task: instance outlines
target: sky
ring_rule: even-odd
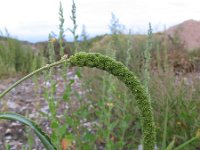
[[[77,20],[78,28],[77,33],[80,34],[82,30],[82,26],[85,25],[86,31],[90,37],[106,33],[110,33],[109,26],[111,18],[111,13],[114,13],[117,18],[119,19],[119,23],[125,25],[127,30],[130,29],[134,33],[146,33],[148,29],[148,23],[151,22],[152,26],[154,32],[159,31],[163,31],[164,29],[182,22],[189,19],[200,20],[200,1],[196,0],[74,0],[76,4],[77,10]],[[48,39],[49,33],[53,32],[57,34],[59,32],[58,28],[59,24],[59,19],[58,15],[59,9],[59,2],[61,1],[63,6],[65,22],[64,26],[65,30],[66,38],[68,40],[72,39],[72,35],[68,30],[68,28],[72,28],[72,22],[70,19],[71,12],[72,0],[0,0],[0,29],[3,33],[6,28],[11,36],[21,40],[24,40],[32,42],[44,41]]]

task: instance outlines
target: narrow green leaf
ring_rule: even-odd
[[[46,149],[49,150],[56,150],[55,146],[52,143],[50,139],[41,129],[41,128],[32,121],[28,119],[21,115],[14,113],[0,113],[0,119],[2,119],[13,120],[18,121],[30,127],[35,133],[41,141]]]
[[[169,144],[165,150],[172,150],[174,146],[175,142],[175,137],[170,144]]]
[[[193,137],[187,141],[175,148],[174,150],[181,150],[186,147],[193,142],[197,140],[200,140],[200,138],[198,136],[194,136],[196,137]]]

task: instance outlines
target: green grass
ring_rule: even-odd
[[[31,46],[24,44],[21,42],[17,40],[10,37],[5,37],[0,40],[0,77],[12,75],[16,73],[28,73],[39,67],[43,64],[43,59],[40,55],[39,52],[34,52],[32,48],[31,50]]]

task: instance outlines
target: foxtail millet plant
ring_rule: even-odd
[[[140,111],[141,122],[143,135],[143,141],[142,139],[143,149],[146,150],[153,150],[155,145],[156,136],[155,135],[155,130],[154,119],[153,119],[151,103],[149,95],[136,76],[130,71],[122,63],[118,62],[111,58],[97,53],[77,53],[69,58],[63,57],[60,61],[50,64],[47,65],[35,71],[21,79],[11,86],[6,90],[0,94],[0,99],[7,93],[16,86],[22,82],[35,74],[40,72],[44,70],[64,63],[68,63],[71,67],[76,66],[80,67],[84,67],[97,68],[101,70],[104,70],[115,76],[121,81],[130,89],[134,96],[135,96],[138,107]]]

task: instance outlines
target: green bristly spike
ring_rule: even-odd
[[[115,76],[127,86],[132,92],[136,99],[137,105],[140,111],[140,115],[142,128],[143,137],[142,141],[143,147],[144,150],[153,150],[155,145],[156,136],[155,135],[155,128],[152,110],[151,103],[149,95],[145,89],[142,85],[138,78],[121,63],[116,61],[110,57],[95,53],[78,53],[68,58],[64,58],[59,61],[52,64],[50,64],[37,70],[18,81],[2,93],[0,95],[0,99],[13,88],[28,78],[32,76],[37,73],[55,66],[66,63],[66,62],[72,67],[78,66],[79,67],[88,67],[92,68],[94,67],[108,72]]]
[[[141,121],[143,134],[143,146],[144,150],[153,150],[155,145],[155,130],[153,117],[151,103],[149,95],[144,88],[141,83],[135,75],[125,67],[122,63],[118,62],[111,58],[100,54],[95,54],[89,53],[91,54],[85,53],[79,53],[69,58],[69,62],[71,66],[77,66],[81,67],[83,66],[90,67],[94,67],[108,72],[115,76],[121,81],[131,90],[133,94],[136,98],[138,107],[139,107],[141,117]]]

